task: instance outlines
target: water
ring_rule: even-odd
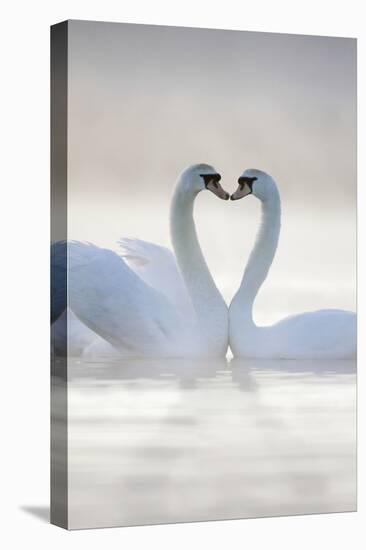
[[[354,361],[214,361],[207,362],[152,360],[130,360],[100,364],[70,359],[68,400],[69,414],[69,519],[71,528],[115,526],[330,512],[351,511],[356,509],[356,377]]]

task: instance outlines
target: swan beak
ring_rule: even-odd
[[[250,187],[246,182],[244,185],[240,183],[236,191],[231,195],[230,199],[234,201],[234,200],[238,200],[252,193],[252,189]]]
[[[230,198],[230,194],[225,191],[217,180],[213,179],[212,179],[206,184],[206,188],[209,190],[221,199],[223,200],[227,200]]]

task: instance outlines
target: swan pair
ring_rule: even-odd
[[[279,193],[273,178],[259,170],[246,170],[238,180],[239,186],[230,199],[237,200],[249,195],[257,197],[262,203],[262,221],[255,245],[245,270],[241,284],[228,309],[211,275],[199,245],[193,217],[194,202],[199,192],[208,190],[224,200],[229,199],[229,195],[220,185],[221,176],[211,165],[197,164],[186,169],[178,179],[171,202],[170,231],[175,256],[166,248],[142,241],[126,239],[120,240],[121,254],[86,243],[72,241],[68,243],[69,271],[69,307],[82,322],[100,337],[86,349],[86,356],[210,357],[225,357],[229,344],[234,355],[241,357],[288,359],[292,358],[311,359],[350,358],[356,354],[356,317],[354,313],[338,310],[323,310],[289,317],[271,326],[259,327],[254,324],[252,313],[255,298],[266,277],[274,257],[279,239],[281,210]]]

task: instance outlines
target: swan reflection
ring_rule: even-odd
[[[306,361],[196,360],[126,359],[101,363],[73,360],[68,363],[68,415],[69,511],[73,527],[123,525],[354,510],[356,497],[355,364],[351,361]]]

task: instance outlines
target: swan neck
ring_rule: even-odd
[[[239,307],[240,314],[247,323],[254,325],[252,309],[254,302],[259,290],[267,276],[275,255],[279,239],[281,220],[281,205],[278,190],[268,198],[261,201],[261,223],[257,235],[255,244],[244,272],[239,291],[234,299],[235,305]]]
[[[193,216],[195,199],[199,193],[191,192],[181,188],[178,182],[172,199],[170,217],[170,228],[172,242],[178,265],[188,291],[198,319],[206,329],[206,333],[211,338],[217,338],[219,332],[221,337],[227,333],[227,307],[212,277],[205,260],[199,243]]]

